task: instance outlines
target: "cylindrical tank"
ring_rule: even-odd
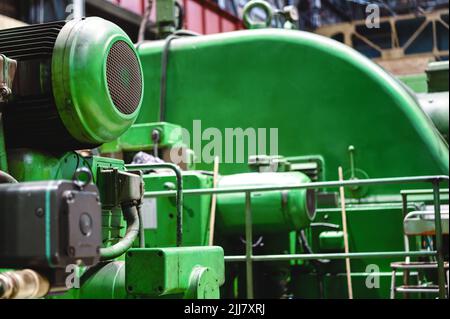
[[[308,227],[310,223],[314,218],[316,205],[315,198],[315,190],[309,190],[301,189],[299,190],[294,190],[259,192],[252,192],[251,201],[252,219],[253,231],[257,234],[282,232],[302,229]],[[305,174],[298,172],[283,172],[279,173],[271,172],[264,173],[247,173],[224,176],[221,177],[218,183],[218,188],[250,187],[298,185],[311,181]],[[245,233],[245,193],[217,194],[217,228],[223,233]]]
[[[18,64],[13,87],[14,95],[4,109],[5,132],[7,148],[29,147],[47,149],[68,150],[93,147],[113,140],[118,137],[132,125],[137,117],[142,100],[143,88],[142,68],[133,44],[124,31],[114,24],[100,18],[88,18],[9,29],[0,31],[0,52],[10,58],[17,60]]]

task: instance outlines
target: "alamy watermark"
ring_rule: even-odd
[[[172,148],[170,155],[171,162],[178,164],[186,158],[185,149],[192,149],[195,155],[195,163],[213,163],[215,158],[218,157],[221,163],[246,163],[249,156],[256,155],[265,155],[274,156],[278,155],[278,128],[225,128],[221,130],[214,127],[202,127],[202,120],[193,120],[192,129],[181,128],[174,133],[181,135],[184,148]]]
[[[366,7],[365,12],[367,15],[365,20],[365,24],[368,29],[375,29],[373,28],[379,29],[380,27],[380,9],[379,5],[375,4],[368,4]]]
[[[379,289],[380,287],[380,269],[378,265],[374,264],[368,264],[365,271],[367,275],[365,282],[366,288],[371,289]]]

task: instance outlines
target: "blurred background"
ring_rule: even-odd
[[[295,28],[324,35],[346,44],[372,59],[394,74],[401,75],[420,73],[424,71],[430,61],[448,60],[449,53],[448,40],[449,34],[448,0],[387,0],[383,1],[349,0],[268,0],[274,8],[281,9],[290,5],[298,9],[299,18]],[[99,16],[114,22],[122,27],[135,42],[137,39],[140,25],[149,2],[148,0],[0,0],[0,29],[28,24],[33,24],[86,16]],[[178,0],[177,6],[181,13],[180,18],[182,27],[203,34],[226,32],[243,29],[242,18],[242,9],[248,0]],[[367,28],[366,21],[368,15],[367,6],[374,3],[379,7],[380,22],[378,28]],[[155,5],[153,5],[146,31],[146,39],[155,39]]]

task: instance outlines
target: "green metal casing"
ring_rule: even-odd
[[[182,138],[181,129],[179,126],[163,122],[159,122],[157,123],[142,123],[133,125],[121,136],[115,141],[105,144],[101,148],[102,152],[134,151],[141,151],[153,149],[155,143],[152,140],[152,131],[157,130],[160,135],[160,140],[158,143],[158,147],[170,147],[179,146],[183,143]]]
[[[253,229],[255,233],[281,233],[306,228],[314,218],[315,214],[315,196],[314,191],[300,190],[288,190],[290,191],[254,192],[251,195],[252,219]],[[277,185],[297,185],[311,181],[305,174],[297,172],[291,172],[271,173],[267,172],[265,173],[247,173],[224,176],[221,176],[218,183],[218,188],[226,188],[252,186]],[[223,194],[217,195],[217,227],[223,234],[236,233],[244,234],[245,230],[245,193],[237,193],[235,194]]]
[[[192,247],[152,249],[130,249],[126,256],[126,273],[125,275],[128,293],[138,296],[147,297],[154,297],[172,294],[184,294],[186,298],[202,299],[219,298],[219,287],[225,282],[224,273],[223,248],[213,246],[211,247]]]
[[[166,121],[185,127],[193,135],[193,120],[201,120],[202,128],[214,127],[225,136],[225,128],[278,128],[278,153],[287,156],[318,154],[323,156],[327,164],[328,180],[338,180],[337,169],[342,164],[346,171],[349,165],[348,146],[354,144],[356,151],[356,167],[362,170],[370,177],[403,176],[441,174],[448,174],[449,168],[448,146],[439,134],[431,121],[421,109],[415,97],[398,81],[372,62],[347,46],[318,35],[296,31],[264,29],[178,39],[171,42],[170,57],[167,74],[167,94]],[[152,70],[159,70],[164,41],[143,43],[138,50],[143,66],[146,85],[143,99],[146,107],[141,110],[137,123],[156,122],[159,116],[160,73]],[[369,187],[367,196],[398,193],[401,187],[394,185]],[[224,175],[246,171],[246,163],[221,163],[220,172]],[[211,163],[201,162],[195,166],[199,169],[212,169]],[[205,146],[211,140],[203,140],[201,146]],[[404,159],[405,154],[409,154],[407,164]],[[222,154],[225,148],[222,144]]]
[[[174,198],[145,198],[142,210],[146,240],[146,247],[171,247],[176,245],[176,208]],[[211,197],[207,195],[201,196],[189,196],[184,198],[183,209],[183,246],[200,246],[207,245],[209,232],[209,218],[211,206]],[[144,175],[145,187],[145,191],[157,191],[166,190],[175,186],[175,179],[173,175],[165,173]],[[200,189],[212,187],[212,176],[199,171],[187,171],[183,173],[183,189]],[[149,223],[145,222],[149,219]]]

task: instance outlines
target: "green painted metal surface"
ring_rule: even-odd
[[[398,79],[402,82],[413,91],[416,93],[427,93],[428,91],[428,79],[426,74],[424,73],[419,73],[421,74],[416,74],[399,76]]]
[[[433,122],[438,130],[441,134],[448,142],[449,132],[449,91],[445,92],[440,92],[424,94],[418,94],[418,98],[421,106]]]
[[[80,278],[79,287],[75,287],[64,294],[55,298],[60,299],[125,299],[130,298],[127,294],[125,280],[125,261],[114,261],[108,263],[99,265],[90,270],[90,272],[84,272]]]
[[[136,296],[145,297],[156,297],[166,295],[183,295],[187,298],[204,299],[218,298],[220,295],[219,288],[224,282],[224,269],[223,250],[221,247],[211,246],[209,247],[196,247],[141,249],[130,249],[126,255],[126,269],[125,274],[127,289],[128,293]]]
[[[340,252],[344,251],[344,235],[342,231],[325,231],[320,233],[319,238],[319,250],[325,252]]]
[[[174,40],[171,45],[170,60],[168,67],[166,120],[192,131],[193,120],[201,120],[202,128],[215,127],[224,133],[226,127],[278,128],[278,153],[287,156],[322,154],[327,164],[327,180],[337,180],[337,166],[349,167],[348,145],[355,145],[356,168],[363,170],[370,177],[403,176],[434,174],[448,174],[449,168],[448,146],[437,133],[431,121],[424,114],[413,95],[400,83],[372,62],[351,49],[332,40],[316,35],[296,31],[264,30],[253,30]],[[138,118],[139,123],[155,122],[158,118],[159,84],[161,53],[164,42],[146,42],[137,49],[143,65],[146,86],[144,96],[145,105]],[[246,172],[246,163],[221,163],[221,174]],[[370,186],[368,195],[399,193],[399,186]],[[197,169],[211,169],[211,163],[198,163]],[[404,159],[405,154],[409,154],[407,164]],[[201,145],[205,145],[210,141],[203,141]]]
[[[399,251],[405,250],[403,236],[403,218],[401,204],[390,203],[392,204],[366,205],[358,205],[347,207],[347,219],[349,235],[349,252]],[[399,261],[395,257],[391,259],[383,258],[376,258],[356,259],[351,261],[352,271],[357,272],[365,272],[368,265],[374,264],[378,266],[381,271],[390,271],[390,262]],[[329,223],[338,225],[342,231],[342,220],[340,207],[335,209],[318,209],[315,222]],[[311,243],[312,247],[315,252],[326,252],[321,250],[321,237],[324,232],[330,229],[318,226],[311,229]],[[345,272],[345,262],[342,260],[331,263],[331,267],[335,269]],[[411,239],[411,251],[416,250],[415,242]],[[414,210],[414,205],[409,208]]]
[[[119,41],[124,41],[134,52],[134,45],[124,31],[114,24],[101,18],[88,18],[69,21],[60,32],[55,45],[52,63],[52,78],[54,95],[59,114],[70,134],[80,141],[88,143],[102,143],[112,141],[126,131],[135,120],[139,112],[140,103],[134,112],[126,114],[118,110],[114,104],[108,88],[107,67],[107,58],[113,44]],[[128,70],[124,67],[119,75],[120,83],[113,84],[130,88],[138,83],[133,83]],[[113,63],[126,64],[124,60],[118,60]]]
[[[154,149],[155,144],[152,139],[152,131],[157,130],[160,135],[160,139],[158,143],[158,147],[170,147],[181,146],[183,141],[180,127],[171,123],[160,122],[156,123],[142,123],[133,125],[118,139],[110,143],[104,144],[101,148],[102,152],[136,151],[146,151]]]
[[[145,198],[142,210],[143,218],[150,221],[144,224],[146,239],[146,247],[170,247],[176,245],[176,208],[174,198]],[[186,197],[183,204],[183,246],[200,246],[207,245],[209,233],[209,219],[211,204],[211,197],[207,195],[202,196]],[[157,191],[175,187],[175,179],[173,175],[165,173],[151,174],[144,176],[145,188],[146,191]],[[212,187],[212,176],[201,172],[193,171],[183,172],[183,189],[200,189]]]
[[[92,173],[93,181],[96,182],[98,170],[101,168],[115,168],[124,170],[124,161],[116,159],[95,156],[89,157],[84,157],[76,152],[58,153],[51,153],[43,151],[38,151],[26,149],[8,150],[8,164],[12,175],[19,181],[35,181],[61,179],[71,180],[75,171],[81,167],[88,167]]]
[[[449,61],[441,61],[439,62],[434,62],[430,63],[426,71],[428,82],[429,92],[443,92],[449,90]]]
[[[307,192],[306,190],[294,190],[292,191],[279,191],[260,193],[256,192],[252,193],[251,198],[252,219],[253,231],[256,233],[274,233],[287,232],[308,227],[315,214],[315,204],[314,191]],[[221,176],[218,183],[218,188],[224,188],[249,186],[280,185],[296,185],[311,181],[306,175],[298,172],[284,172],[280,173],[249,173]],[[238,193],[236,194],[222,194],[217,196],[217,227],[224,234],[234,233],[243,234],[245,229],[245,193]]]

